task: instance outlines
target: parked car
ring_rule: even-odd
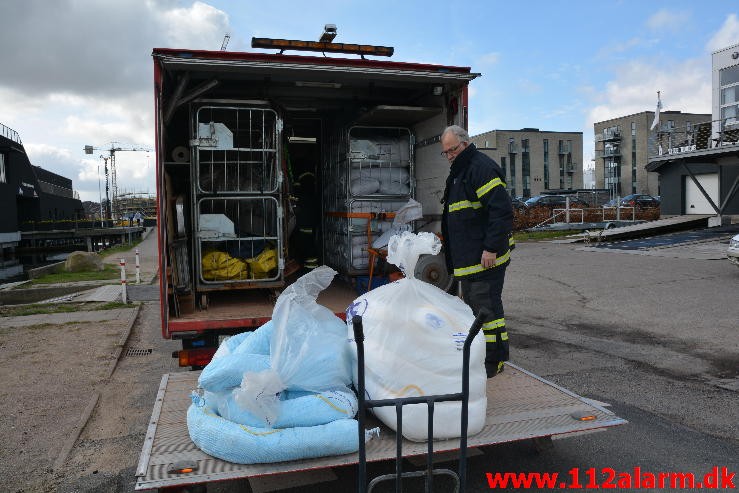
[[[621,200],[620,205],[623,207],[635,207],[640,208],[655,207],[659,207],[660,201],[654,197],[650,195],[642,194],[633,194],[625,196]]]
[[[540,206],[551,208],[565,208],[568,196],[562,195],[540,195],[529,198],[525,203],[528,208]],[[571,208],[585,208],[589,207],[589,204],[583,200],[573,196],[569,196]]]
[[[735,265],[739,266],[739,234],[738,234],[731,238],[729,246],[727,250],[727,259]]]
[[[514,197],[511,199],[514,209],[524,209],[527,207],[526,206],[525,202],[518,197]]]
[[[615,208],[617,205],[618,199],[614,198],[602,205],[603,208]]]

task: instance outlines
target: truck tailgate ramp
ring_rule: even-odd
[[[197,387],[198,371],[164,374],[162,379],[137,469],[136,491],[142,490],[285,473],[350,465],[358,462],[357,454],[266,464],[245,465],[230,463],[207,455],[198,449],[190,440],[186,422],[186,412],[191,402],[189,393]],[[506,363],[506,371],[487,381],[488,404],[485,428],[481,432],[468,438],[468,448],[533,438],[594,430],[625,424],[625,420],[597,404],[560,387],[513,364]],[[373,439],[367,443],[367,462],[394,459],[396,452],[395,433],[383,426],[379,439]],[[404,457],[426,455],[427,444],[407,441],[403,443]],[[434,442],[434,449],[437,453],[459,449],[459,439]],[[183,474],[168,472],[172,465],[182,461],[198,465],[192,472]],[[587,420],[576,419],[587,415]],[[376,426],[368,422],[368,427]]]

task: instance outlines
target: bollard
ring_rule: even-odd
[[[121,275],[122,301],[125,305],[127,302],[127,292],[125,266],[125,259],[122,258],[120,259]]]
[[[139,248],[135,249],[135,264],[136,280],[136,284],[140,284],[141,283],[140,276],[140,262],[139,251],[138,249]]]
[[[566,209],[566,223],[569,224],[570,222],[570,196],[566,197],[566,201],[565,205]]]

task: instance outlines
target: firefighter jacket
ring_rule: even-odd
[[[469,144],[467,148],[458,155],[452,164],[446,186],[443,202],[442,228],[447,266],[457,279],[482,280],[489,276],[491,269],[507,264],[513,244],[512,240],[513,216],[512,204],[505,187],[503,171],[495,161],[476,149],[475,144]],[[497,254],[494,268],[482,268],[481,259],[483,249]]]

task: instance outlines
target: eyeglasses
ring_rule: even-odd
[[[452,153],[457,151],[457,149],[462,145],[462,141],[455,146],[447,150],[441,152],[442,157],[443,156],[447,156]]]

